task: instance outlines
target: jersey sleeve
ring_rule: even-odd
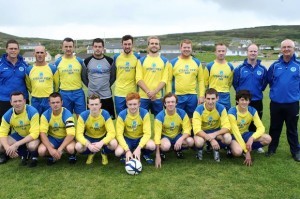
[[[168,76],[169,72],[169,69],[170,65],[169,61],[167,61],[165,66],[164,69],[161,82],[164,82],[166,85],[168,83],[168,79],[169,75]]]
[[[231,127],[228,117],[226,109],[224,108],[222,112],[221,113],[220,119],[221,121],[221,128],[225,128],[229,130],[231,129]]]
[[[106,145],[112,140],[116,137],[116,133],[114,125],[112,119],[109,117],[105,122],[105,126],[107,133],[104,139],[103,140],[103,141]]]
[[[10,125],[8,120],[7,122],[3,116],[2,119],[0,129],[0,137],[7,137],[10,131]]]
[[[156,118],[154,122],[154,141],[156,145],[162,144],[161,143],[162,127],[163,124],[162,123],[159,119]]]
[[[197,78],[198,78],[199,95],[199,97],[204,97],[205,90],[204,79],[204,73],[203,69],[202,64],[200,64]]]
[[[85,146],[87,142],[86,138],[84,136],[85,127],[85,123],[82,117],[80,115],[78,118],[76,129],[76,140],[81,143],[81,144]]]
[[[119,115],[116,122],[116,137],[119,144],[125,151],[129,150],[129,148],[124,138],[125,123],[121,117]]]
[[[261,136],[265,133],[265,128],[261,120],[258,115],[257,111],[256,111],[253,117],[254,124],[256,127],[256,132],[251,136],[255,139],[259,138]]]
[[[30,118],[30,125],[29,134],[33,139],[37,139],[39,136],[40,131],[39,122],[39,115],[40,114],[36,113]]]
[[[143,80],[143,70],[142,65],[140,60],[138,60],[136,67],[136,83],[137,83],[141,80]]]
[[[231,126],[231,131],[239,145],[240,145],[242,149],[245,153],[249,150],[246,149],[246,145],[244,141],[237,125],[236,117],[232,114],[228,114],[228,116]]]
[[[185,115],[182,122],[182,133],[185,134],[191,135],[191,129],[192,129],[191,125],[190,120],[187,114],[185,114]]]
[[[143,121],[143,135],[140,141],[139,145],[142,149],[145,146],[151,137],[151,123],[149,113],[148,113],[144,116]]]
[[[206,66],[203,71],[204,86],[206,90],[207,88],[208,90],[209,84],[209,71],[207,67],[208,66]]]
[[[168,80],[166,86],[166,91],[167,93],[172,92],[172,85],[173,71],[172,65],[171,62],[168,66]]]
[[[40,132],[43,133],[48,134],[49,127],[49,123],[45,115],[43,113],[40,119]]]
[[[196,110],[193,114],[192,122],[193,124],[193,130],[195,135],[200,132],[202,131],[202,118],[199,112],[197,111]]]

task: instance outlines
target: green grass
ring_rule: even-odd
[[[39,158],[39,165],[35,168],[31,168],[19,166],[19,159],[9,160],[7,164],[0,165],[0,198],[86,198],[164,198],[168,199],[185,198],[300,198],[299,173],[299,163],[295,162],[291,157],[286,139],[285,130],[283,130],[280,145],[275,156],[267,158],[262,154],[253,153],[254,163],[253,167],[247,167],[243,165],[243,158],[238,158],[228,159],[223,151],[221,152],[222,162],[216,163],[213,159],[212,154],[204,154],[204,160],[200,162],[195,157],[195,152],[191,150],[185,152],[185,160],[177,160],[173,152],[167,153],[167,159],[162,165],[162,169],[157,169],[152,165],[148,165],[142,160],[143,170],[141,174],[137,176],[131,176],[126,173],[124,167],[114,155],[109,155],[109,164],[103,167],[100,162],[100,154],[96,156],[93,164],[89,166],[85,165],[86,156],[78,155],[78,161],[76,165],[68,165],[66,156],[61,160],[52,166],[47,166],[44,158]],[[269,105],[268,90],[265,91],[263,122],[268,132],[269,126]],[[232,104],[234,104],[234,95],[232,89]]]

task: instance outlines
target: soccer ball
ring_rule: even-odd
[[[133,159],[129,160],[127,163],[126,161],[125,168],[126,172],[131,175],[139,175],[137,174],[141,173],[142,169],[142,165],[140,161],[136,159]]]

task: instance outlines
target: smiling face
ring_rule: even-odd
[[[248,48],[247,52],[247,56],[249,61],[255,61],[257,59],[258,53],[258,47],[255,45],[250,45]]]
[[[26,100],[25,100],[23,95],[12,95],[11,97],[11,101],[10,101],[12,106],[14,109],[15,113],[19,114],[22,113],[22,112],[24,109],[26,102]]]
[[[122,47],[125,54],[130,54],[132,51],[133,45],[133,41],[130,39],[126,40],[122,42]]]
[[[160,49],[160,43],[158,39],[150,39],[148,43],[148,50],[149,52],[154,54],[158,52]]]
[[[176,103],[176,98],[173,96],[165,98],[165,102],[164,103],[165,106],[167,111],[170,112],[174,112],[176,108],[177,102]]]
[[[134,115],[137,114],[138,111],[140,106],[140,101],[137,99],[131,99],[133,100],[128,100],[126,103],[127,106],[130,114]]]
[[[283,55],[283,57],[288,59],[292,57],[295,51],[295,45],[293,41],[288,39],[286,40],[284,40],[281,44],[281,52]]]
[[[246,99],[242,97],[243,98],[241,98],[237,101],[239,110],[247,110],[250,103],[250,100],[248,99]]]
[[[205,99],[205,105],[206,109],[210,111],[214,109],[216,105],[217,100],[218,102],[218,96],[217,98],[216,94],[206,94]]]
[[[6,47],[6,52],[8,57],[6,58],[10,59],[8,60],[15,59],[17,58],[20,51],[19,48],[18,44],[14,43],[9,43],[7,49]]]
[[[218,45],[217,44],[215,53],[216,55],[216,59],[219,61],[223,61],[225,60],[225,56],[227,51],[227,47],[224,45]]]
[[[65,56],[67,57],[71,57],[73,56],[74,48],[74,43],[72,41],[68,42],[69,41],[64,41],[63,44],[62,49],[64,53]]]
[[[190,43],[182,43],[181,47],[180,48],[181,52],[181,56],[184,58],[186,58],[190,57],[190,56],[192,53],[192,44]]]

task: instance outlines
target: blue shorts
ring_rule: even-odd
[[[178,102],[176,107],[179,108],[183,109],[187,114],[190,117],[188,118],[192,118],[194,112],[198,104],[198,99],[196,94],[189,94],[185,95],[178,95]]]
[[[50,135],[48,135],[48,139],[51,144],[52,144],[55,149],[58,149],[63,142],[64,140],[64,138],[56,138]]]
[[[114,100],[115,106],[116,114],[119,115],[119,113],[123,110],[127,108],[126,102],[126,98],[124,97],[122,97],[114,96]]]
[[[216,139],[216,140],[220,146],[220,148],[224,148],[223,149],[228,146],[226,145],[225,144],[221,142],[221,140]],[[208,134],[209,134],[214,132],[218,130],[220,130],[220,128],[216,128],[218,129],[207,130],[203,131]],[[206,141],[207,145],[210,145],[210,142],[207,141],[207,143]]]
[[[253,132],[245,132],[243,135],[242,133],[242,137],[245,143],[247,142],[250,137],[255,133]],[[254,141],[252,145],[252,150],[255,150],[262,147],[264,146],[258,141]],[[233,140],[236,140],[234,136],[232,134]]]
[[[140,142],[141,138],[133,139],[129,138],[124,136],[124,140],[125,138],[126,143],[131,151],[137,148]]]
[[[172,147],[173,146],[174,146],[177,141],[181,136],[182,138],[182,134],[180,132],[178,135],[173,138],[169,137],[165,135],[162,135],[162,138],[167,138],[170,142]]]
[[[42,98],[32,97],[31,100],[31,105],[38,110],[39,114],[41,115],[42,113],[50,108],[49,101],[48,97],[44,98]]]
[[[161,99],[158,99],[154,101],[152,101],[149,99],[140,99],[141,105],[139,106],[149,111],[150,109],[151,111],[151,113],[154,114],[155,117],[159,112],[163,110],[163,104]]]
[[[93,143],[101,141],[105,136],[104,136],[100,138],[93,138],[86,135],[83,136],[88,140],[89,140],[90,143]],[[91,154],[92,153],[88,148],[82,153],[80,154]],[[103,146],[104,149],[108,150],[106,149],[107,147],[107,146]]]
[[[20,135],[16,132],[13,133],[9,135],[9,136],[15,140],[15,141],[19,141],[23,139],[24,137]]]
[[[62,97],[63,101],[63,107],[67,108],[71,113],[79,114],[84,111],[86,110],[86,106],[85,95],[83,89],[79,89],[77,90],[73,90],[69,91],[61,90],[60,93]]]
[[[230,97],[230,93],[218,92],[219,98],[218,103],[223,104],[221,105],[225,106],[226,110],[228,111],[231,107]]]

